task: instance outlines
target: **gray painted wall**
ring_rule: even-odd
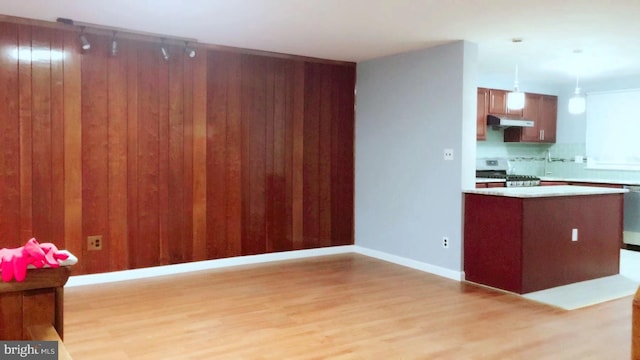
[[[461,41],[428,49],[390,56],[359,63],[357,69],[356,143],[355,182],[355,241],[356,245],[455,271],[462,271],[462,200],[461,189],[473,187],[475,172],[475,125],[477,74],[477,45]],[[446,147],[454,150],[454,161],[443,161],[443,151]],[[442,245],[442,236],[449,236],[450,246],[446,250]]]

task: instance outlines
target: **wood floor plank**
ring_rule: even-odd
[[[625,359],[630,357],[632,296],[579,310],[565,311],[543,305],[512,295],[443,278],[357,254],[344,254],[258,265],[213,270],[133,281],[65,289],[65,345],[75,359],[202,359],[207,358],[258,359]]]

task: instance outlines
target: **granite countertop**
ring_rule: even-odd
[[[543,176],[539,178],[542,181],[554,181],[565,182],[588,183],[593,183],[610,184],[623,185],[640,186],[640,180],[627,180],[613,179],[591,178],[571,178],[555,177]],[[505,179],[485,178],[476,178],[476,183],[492,183],[505,182]]]
[[[591,178],[571,178],[551,177],[544,176],[540,177],[541,181],[560,181],[573,182],[596,183],[610,184],[627,185],[640,185],[640,180],[627,180],[613,179]]]
[[[464,193],[498,196],[522,198],[550,197],[565,196],[579,196],[590,195],[615,194],[628,192],[628,190],[622,189],[584,186],[560,185],[556,186],[541,186],[504,188],[500,187],[496,188],[488,188],[465,190]]]

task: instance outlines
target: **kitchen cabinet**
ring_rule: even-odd
[[[477,188],[490,188],[505,187],[506,183],[503,181],[499,181],[501,182],[477,182],[475,186]]]
[[[556,143],[557,113],[557,96],[543,95],[542,100],[540,111],[540,124],[539,128],[542,132],[541,142],[546,143]]]
[[[476,140],[486,140],[487,124],[487,114],[507,115],[516,118],[522,118],[534,121],[534,127],[529,128],[515,127],[506,128],[504,131],[504,142],[556,143],[557,111],[557,96],[531,93],[525,93],[525,105],[523,109],[517,110],[513,110],[506,108],[508,91],[495,89],[477,88],[477,127]]]
[[[489,105],[489,89],[483,88],[477,88],[477,129],[476,140],[486,140],[487,126],[487,117]]]
[[[465,193],[464,242],[464,270],[466,280],[472,282],[521,294],[592,279],[618,274],[619,268],[620,245],[622,241],[623,194],[595,191],[590,195],[523,197],[514,197],[473,193]],[[572,241],[572,229],[577,229],[577,241]]]
[[[487,183],[487,187],[489,188],[504,187],[506,186],[506,183],[504,182],[490,182],[492,183]]]
[[[519,118],[523,116],[523,109],[514,110],[507,107],[507,95],[510,91],[501,90],[495,89],[489,89],[489,106],[488,113],[492,114],[509,115]]]
[[[541,180],[540,182],[540,186],[548,186],[565,185],[571,185],[567,182],[563,181],[557,181]]]
[[[534,127],[528,128],[513,127],[504,129],[504,142],[511,142],[549,143],[555,143],[556,139],[557,115],[557,96],[529,93],[525,93],[525,106],[523,110],[523,119],[534,120]]]
[[[614,188],[618,188],[620,189],[624,187],[622,184],[599,183],[587,182],[580,182],[572,181],[568,183],[570,184],[568,185],[584,186],[599,187]]]

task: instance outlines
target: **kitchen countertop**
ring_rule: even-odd
[[[464,193],[498,196],[522,198],[550,197],[565,196],[574,196],[593,195],[610,194],[625,193],[629,190],[623,189],[596,187],[583,186],[561,185],[555,186],[541,186],[504,188],[500,187],[496,188],[488,188],[465,190]]]
[[[572,178],[550,177],[544,176],[540,177],[541,181],[558,181],[573,182],[596,183],[610,184],[627,185],[640,185],[640,180],[627,180],[613,179],[591,178]]]
[[[623,185],[640,186],[640,180],[627,180],[613,179],[591,178],[570,178],[552,177],[544,176],[539,178],[542,181],[552,181],[565,182],[588,183],[593,183],[610,184]],[[505,182],[505,179],[487,178],[483,178],[477,177],[475,183],[494,183]]]

